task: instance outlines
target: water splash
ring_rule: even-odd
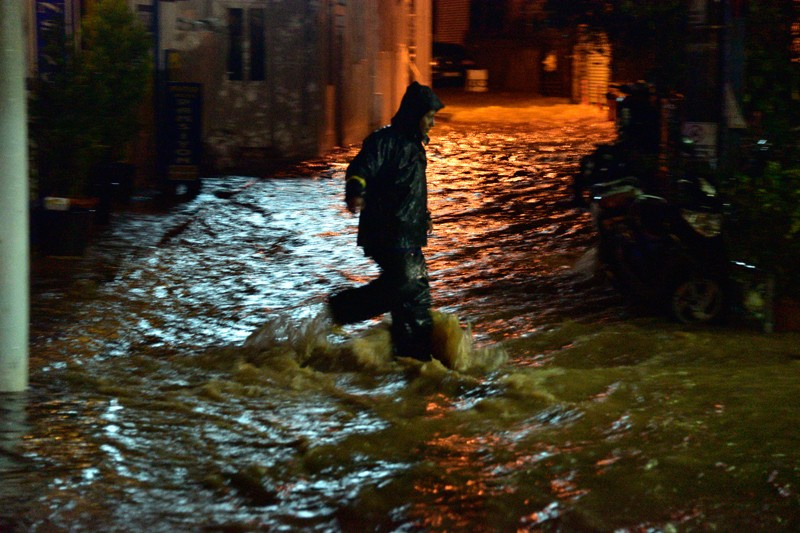
[[[433,334],[433,356],[447,367],[461,373],[485,372],[496,370],[506,362],[508,358],[506,351],[499,345],[484,347],[477,347],[474,342],[471,325],[462,327],[456,315],[440,312],[433,312],[434,327]]]
[[[339,328],[334,325],[327,312],[323,311],[307,319],[299,319],[294,316],[280,315],[269,320],[249,336],[244,343],[245,348],[262,352],[290,354],[302,365],[308,365],[320,370],[389,370],[396,362],[393,357],[389,324],[385,321],[349,337]],[[471,325],[462,326],[458,316],[433,310],[433,358],[448,369],[463,373],[478,373],[496,370],[509,359],[505,350],[499,346],[478,347],[474,342]]]

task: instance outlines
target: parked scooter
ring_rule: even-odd
[[[683,323],[702,323],[719,321],[726,315],[731,297],[727,259],[722,236],[722,207],[714,187],[701,177],[704,171],[689,140],[680,136],[669,114],[663,117],[669,138],[678,141],[674,148],[679,152],[681,164],[670,170],[670,184],[665,184],[660,173],[661,157],[671,144],[661,145],[662,128],[659,105],[653,87],[644,81],[617,88],[626,96],[618,101],[617,118],[618,137],[613,143],[600,145],[582,160],[580,168],[573,181],[573,205],[590,209],[599,237],[598,260],[617,289],[632,300],[661,308]],[[660,195],[664,189],[670,189],[668,198]]]
[[[645,193],[634,176],[591,186],[590,212],[599,235],[599,261],[615,287],[632,300],[661,308],[682,323],[708,323],[722,320],[727,311],[729,300],[728,263],[721,234],[722,216],[718,208],[713,188],[707,182],[686,180],[680,182],[681,198],[692,198],[691,203],[680,205],[668,202],[665,198]]]

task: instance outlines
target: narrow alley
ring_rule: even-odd
[[[595,237],[587,212],[569,207],[568,185],[581,157],[615,134],[604,110],[560,101],[452,93],[432,133],[428,153],[429,197],[435,232],[426,251],[440,340],[462,359],[422,364],[390,359],[385,324],[375,321],[333,331],[320,331],[315,320],[328,293],[370,279],[377,270],[355,245],[357,219],[343,208],[343,173],[356,145],[267,177],[228,176],[207,178],[198,197],[162,210],[137,199],[97,235],[83,258],[37,258],[32,272],[31,387],[27,394],[0,398],[0,531],[102,530],[107,531],[558,531],[797,530],[799,445],[796,399],[800,338],[797,334],[764,335],[755,329],[690,328],[629,309],[608,284],[593,275],[590,258]]]

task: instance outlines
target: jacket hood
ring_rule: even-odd
[[[432,110],[437,111],[445,106],[429,86],[422,85],[415,81],[409,85],[401,101],[400,107],[392,119],[391,124],[396,127],[411,135],[417,134],[421,137],[421,132],[419,132],[419,121],[425,114]]]

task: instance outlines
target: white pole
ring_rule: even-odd
[[[0,102],[0,392],[22,392],[28,387],[29,295],[29,237],[28,204],[29,200],[25,78],[24,3],[17,0],[0,0]]]

